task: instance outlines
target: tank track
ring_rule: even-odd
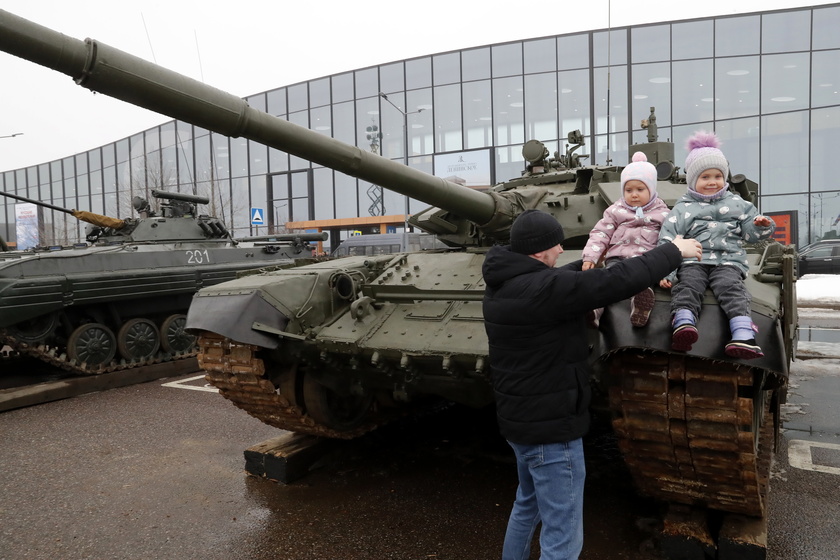
[[[204,332],[198,337],[198,365],[206,374],[205,378],[209,383],[218,388],[221,395],[252,416],[271,426],[293,432],[338,439],[353,439],[377,428],[383,422],[369,422],[347,431],[337,431],[317,422],[306,413],[303,407],[297,405],[294,397],[277,388],[266,375],[265,361],[256,355],[261,347],[236,342],[214,333]]]
[[[11,348],[10,352],[3,354],[2,360],[19,360],[23,357],[30,357],[65,371],[81,375],[96,375],[183,359],[197,356],[197,350],[186,352],[171,353],[158,352],[154,357],[137,361],[115,360],[106,365],[102,365],[95,368],[88,367],[86,363],[78,363],[74,360],[68,358],[66,353],[60,352],[54,347],[49,347],[41,344],[35,345],[20,341],[6,333],[0,332],[0,349],[5,345]]]
[[[774,424],[770,408],[771,400],[753,377],[762,373],[747,366],[692,357],[679,354],[624,352],[611,355],[609,364],[612,382],[609,388],[609,401],[613,416],[613,427],[619,439],[619,446],[638,489],[643,494],[663,501],[705,506],[713,509],[759,517],[764,515],[774,439]]]

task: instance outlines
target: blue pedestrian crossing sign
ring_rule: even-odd
[[[261,208],[257,208],[251,207],[251,225],[265,225],[264,216],[264,210]]]

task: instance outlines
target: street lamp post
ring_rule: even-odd
[[[391,101],[386,94],[379,92],[379,96],[400,112],[403,117],[404,141],[404,162],[406,167],[409,167],[409,158],[408,154],[409,148],[408,119],[409,115],[422,112],[426,108],[420,108],[416,111],[406,112]],[[405,203],[404,240],[404,245],[403,250],[408,250],[409,245],[408,228],[408,219],[410,211],[409,204],[409,198],[406,194]]]

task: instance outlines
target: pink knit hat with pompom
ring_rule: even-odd
[[[655,167],[647,161],[646,155],[642,152],[636,152],[632,158],[632,162],[625,167],[621,174],[621,181],[622,197],[625,185],[628,181],[635,180],[642,181],[647,187],[650,193],[650,202],[654,201],[657,196],[657,172]]]

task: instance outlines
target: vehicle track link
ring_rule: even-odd
[[[66,353],[60,351],[56,348],[40,344],[31,344],[19,340],[5,333],[0,333],[0,350],[5,345],[12,349],[0,355],[0,360],[19,360],[24,357],[32,357],[51,366],[80,375],[97,375],[117,371],[195,357],[198,350],[173,353],[158,352],[154,357],[142,360],[127,361],[123,359],[112,361],[108,364],[90,368],[85,362],[80,363],[69,358]]]
[[[743,365],[672,354],[628,351],[614,354],[610,359],[611,381],[609,397],[614,429],[619,439],[619,446],[638,489],[643,494],[663,501],[703,506],[724,511],[759,517],[764,515],[774,437],[770,392],[760,388],[762,371]]]
[[[283,430],[323,437],[342,439],[353,439],[377,428],[383,422],[368,422],[350,430],[338,431],[317,422],[305,413],[305,409],[297,404],[294,397],[285,394],[267,377],[264,361],[256,355],[260,346],[239,343],[214,333],[204,332],[198,337],[198,365],[206,374],[206,381],[218,388],[221,395],[252,416],[267,424]]]

